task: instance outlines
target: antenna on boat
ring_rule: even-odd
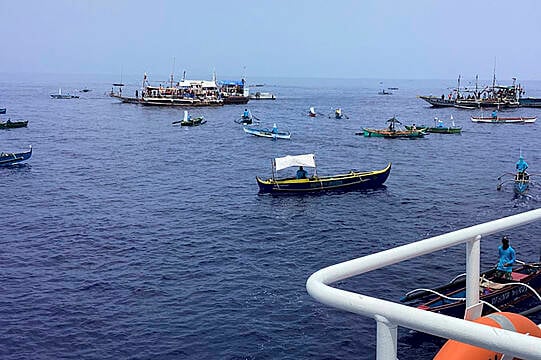
[[[171,89],[173,87],[174,79],[175,62],[175,57],[173,57],[173,66],[170,78],[170,85]]]
[[[494,93],[496,78],[495,72],[496,66],[496,57],[494,57],[494,62],[493,77],[493,91]]]

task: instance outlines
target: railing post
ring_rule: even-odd
[[[481,235],[477,235],[471,240],[467,241],[466,246],[466,310],[471,308],[479,303],[479,293],[480,285],[479,287],[480,271],[480,245]],[[481,316],[480,311],[478,314],[474,314],[467,319],[472,320]]]
[[[389,320],[384,317],[379,315],[374,315],[377,322],[377,347],[376,360],[397,360],[397,325],[393,323],[389,322]]]

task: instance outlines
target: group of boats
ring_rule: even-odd
[[[0,167],[2,167],[19,164],[27,160],[31,157],[32,151],[31,145],[29,151],[17,152],[0,152]],[[0,121],[0,129],[9,129],[27,127],[28,123],[28,120],[18,121],[12,121],[8,117],[8,120],[4,122]],[[7,114],[7,109],[5,108],[0,109],[0,114]]]

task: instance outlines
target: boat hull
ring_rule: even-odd
[[[224,96],[222,95],[223,104],[225,105],[230,104],[246,104],[248,103],[250,99],[248,96],[236,95],[232,95]]]
[[[298,179],[294,178],[282,179],[270,179],[266,180],[256,177],[260,193],[282,194],[301,193],[317,193],[331,191],[344,191],[365,190],[377,188],[383,185],[389,176],[391,168],[391,162],[384,169],[376,171],[365,172],[351,171],[350,173],[331,176],[319,177],[314,177],[307,179]]]
[[[533,123],[535,122],[537,118],[535,117],[480,117],[476,117],[472,116],[471,119],[472,122],[481,123]]]
[[[371,137],[394,138],[421,138],[425,136],[425,132],[417,130],[410,130],[392,131],[385,129],[373,129],[363,128],[363,132],[362,134],[366,137]]]
[[[244,127],[243,129],[245,133],[260,137],[262,137],[274,139],[285,139],[289,140],[291,137],[291,133],[289,132],[272,132],[272,130],[268,129],[260,129],[256,128]]]
[[[16,128],[27,127],[28,121],[19,121],[15,122],[7,121],[9,122],[4,122],[0,123],[0,129],[5,129]]]
[[[31,149],[25,152],[13,153],[3,153],[5,152],[0,153],[0,167],[4,166],[8,166],[17,164],[29,159],[31,157],[32,153],[32,147],[29,148]]]
[[[522,285],[505,285],[506,283],[522,283],[534,288],[537,292],[541,291],[541,264],[530,264],[514,269],[511,280],[495,279],[496,271],[493,269],[483,273],[482,278],[492,280],[492,286],[488,286],[488,282],[482,282],[481,287],[482,291],[480,299],[494,306],[500,310],[517,312],[526,311],[539,304],[539,302],[531,290]],[[425,310],[460,318],[464,317],[465,311],[465,300],[455,300],[445,299],[437,295],[424,291],[417,294],[409,295],[401,299],[401,301]],[[465,298],[465,278],[458,281],[452,282],[439,288],[433,290],[452,298]],[[489,306],[483,306],[483,311],[482,315],[488,315],[496,310]],[[501,287],[501,283],[506,286]]]
[[[198,126],[203,124],[207,122],[206,121],[203,117],[197,117],[199,118],[195,118],[188,120],[182,120],[180,123],[181,126]]]
[[[520,98],[519,101],[520,106],[523,107],[530,107],[541,108],[541,98]]]
[[[429,127],[422,125],[421,126],[417,126],[417,129],[424,132],[431,133],[454,134],[458,134],[461,133],[461,127]],[[411,130],[412,126],[406,126],[406,129]]]
[[[419,98],[427,102],[433,107],[452,107],[456,104],[454,100],[442,99],[441,97],[427,96],[419,96]]]

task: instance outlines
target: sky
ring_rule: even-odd
[[[541,80],[541,47],[538,40],[541,33],[541,1],[477,0],[433,1],[413,0],[219,0],[187,1],[141,0],[0,0],[0,31],[2,35],[0,63],[0,73],[103,74],[166,74],[187,72],[188,78],[210,78],[215,70],[219,78],[264,77],[410,79],[455,79],[460,75],[465,79],[491,79],[495,67],[498,79],[509,81],[513,77],[523,80]]]

